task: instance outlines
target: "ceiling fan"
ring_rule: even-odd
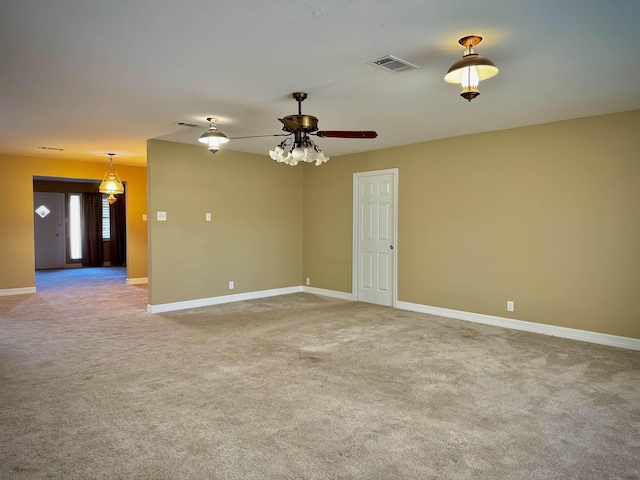
[[[288,132],[283,134],[265,135],[245,137],[236,137],[236,139],[245,138],[253,138],[271,136],[284,136],[288,137],[272,150],[268,151],[273,160],[293,166],[300,162],[315,163],[317,167],[329,159],[311,139],[311,135],[323,138],[353,138],[372,139],[377,137],[377,132],[370,131],[318,130],[318,119],[314,116],[302,114],[301,104],[307,97],[307,93],[301,92],[296,92],[291,95],[298,103],[298,114],[290,115],[278,119],[283,125],[282,131]]]

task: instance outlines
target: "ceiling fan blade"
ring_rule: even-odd
[[[315,133],[318,137],[333,138],[355,138],[372,139],[377,137],[377,133],[374,131],[319,131]]]
[[[256,138],[270,137],[281,136],[287,136],[292,135],[289,133],[284,133],[280,134],[273,134],[261,135],[247,136],[233,137],[229,137],[229,140],[243,139]]]
[[[287,130],[293,132],[301,131],[302,130],[302,126],[296,122],[290,120],[286,118],[279,118],[278,120],[282,122]]]

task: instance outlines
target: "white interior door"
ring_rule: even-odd
[[[358,173],[354,174],[354,288],[356,300],[394,307],[396,299],[396,247],[395,242],[396,230],[397,169],[385,171]]]
[[[65,232],[64,223],[64,193],[48,193],[34,192],[34,227],[35,249],[35,269],[48,269],[63,268],[65,264],[65,241],[64,236]]]

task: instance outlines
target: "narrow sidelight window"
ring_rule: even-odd
[[[74,260],[78,260],[82,259],[82,248],[81,225],[81,194],[69,194],[69,238],[70,258]]]
[[[105,241],[110,241],[111,237],[110,232],[110,205],[108,202],[108,196],[103,194],[102,201],[102,239]]]

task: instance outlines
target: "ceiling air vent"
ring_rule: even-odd
[[[410,63],[393,56],[394,55],[389,55],[373,60],[367,63],[371,65],[376,66],[390,72],[395,73],[400,73],[409,70],[418,69],[419,67]]]
[[[173,123],[177,124],[176,125],[185,127],[196,128],[202,128],[203,126],[204,125],[199,125],[188,122],[182,121],[178,121]]]
[[[51,147],[47,146],[40,146],[37,148],[45,150],[64,151],[64,148]]]

